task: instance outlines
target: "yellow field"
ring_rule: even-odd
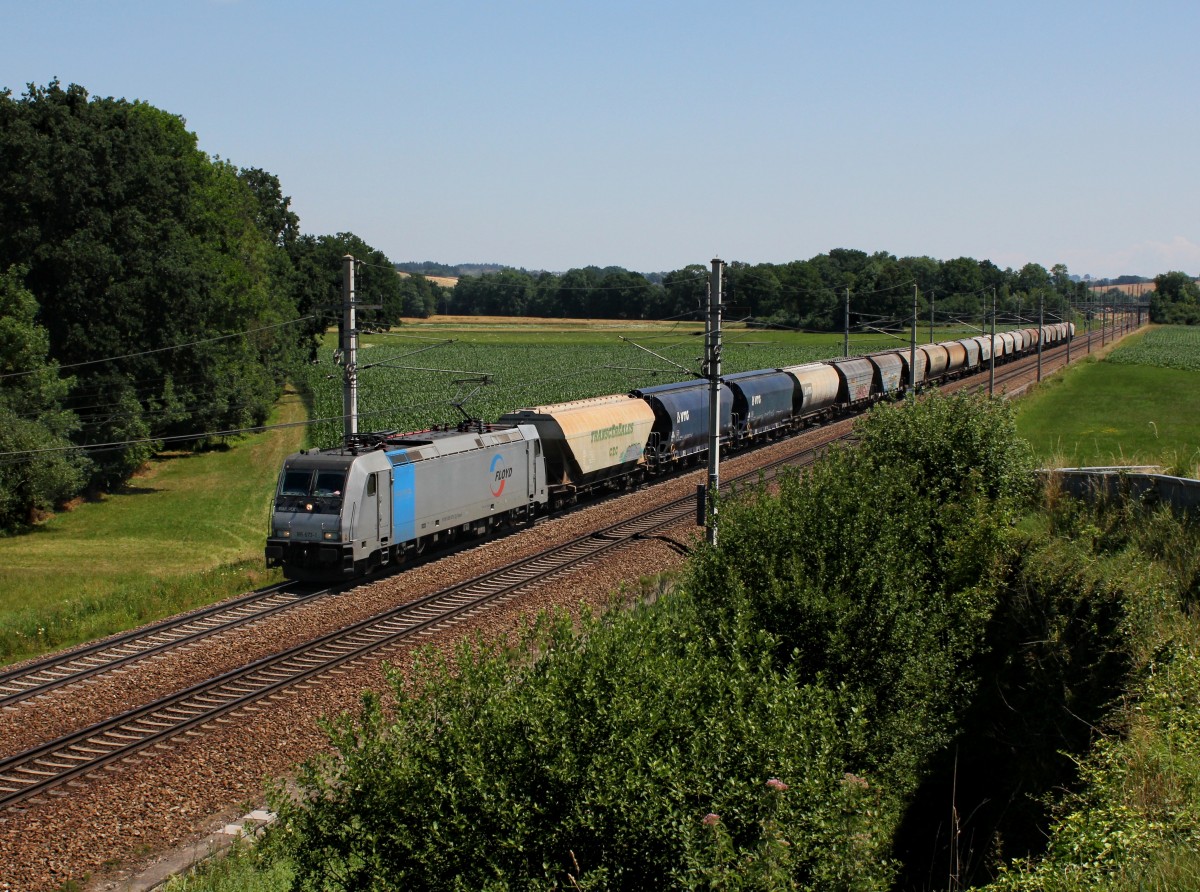
[[[1148,282],[1144,283],[1140,283],[1120,285],[1102,286],[1094,286],[1091,290],[1097,294],[1102,295],[1110,291],[1115,290],[1125,295],[1135,296],[1148,295],[1155,291],[1155,286],[1153,282]]]
[[[429,281],[442,287],[452,288],[458,283],[458,277],[431,276],[427,275],[423,277]],[[398,271],[398,275],[405,278],[410,277],[410,273],[402,271]]]

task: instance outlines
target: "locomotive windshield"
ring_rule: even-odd
[[[287,496],[340,497],[344,488],[345,474],[339,471],[290,470],[286,472],[281,488],[280,495]]]
[[[322,497],[340,497],[344,488],[345,474],[341,472],[334,472],[322,471],[317,473],[313,487],[312,495]]]
[[[292,470],[285,473],[280,494],[284,496],[308,496],[313,474],[312,470],[298,471]]]

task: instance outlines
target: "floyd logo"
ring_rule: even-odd
[[[512,467],[502,467],[504,457],[500,454],[496,454],[491,461],[490,470],[492,475],[491,492],[494,497],[500,497],[504,490],[508,479],[512,476],[513,471]]]

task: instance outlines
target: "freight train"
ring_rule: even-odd
[[[267,567],[281,566],[289,579],[347,579],[462,537],[480,537],[560,508],[592,490],[630,488],[646,479],[703,461],[708,447],[709,382],[697,380],[648,387],[621,394],[516,410],[489,424],[478,422],[411,433],[383,432],[358,435],[337,448],[306,450],[286,457],[278,482],[265,552]],[[1073,323],[1060,324],[918,346],[915,351],[899,350],[722,376],[720,442],[733,448],[793,434],[803,427],[908,391],[976,371],[995,357],[997,364],[1074,336]]]

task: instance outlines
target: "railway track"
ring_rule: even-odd
[[[293,582],[270,586],[228,601],[117,636],[96,642],[0,673],[0,709],[12,708],[61,688],[78,683],[128,665],[202,640],[297,607],[364,582],[360,579],[336,586],[321,588]],[[443,557],[470,546],[459,546],[440,550],[429,558]]]
[[[0,673],[0,709],[5,708],[129,664],[266,617],[327,594],[332,590],[282,583],[252,592],[237,598],[114,637],[106,639],[14,669]]]
[[[610,551],[694,516],[695,496],[687,496],[464,583],[452,586],[286,651],[262,659],[127,712],[0,761],[0,807],[11,807],[45,795],[65,795],[63,787],[102,767],[210,723],[284,689],[351,662],[395,649],[517,596],[524,589],[550,577],[591,564]],[[295,605],[303,596],[280,586],[184,618],[183,624],[162,623],[163,640],[148,644],[157,631],[143,630],[128,641],[113,639],[63,656],[61,663],[78,662],[80,667],[55,678],[51,666],[27,667],[24,672],[45,672],[44,691],[216,632],[223,613],[237,625]],[[799,450],[728,481],[730,485],[776,471],[780,466],[811,461],[828,443]],[[996,368],[996,385],[1028,375],[1035,358],[1028,358]],[[1056,364],[1066,353],[1065,345],[1044,351],[1043,362]],[[987,370],[960,382],[976,388],[987,387]],[[36,696],[29,687],[7,695],[0,703]],[[0,674],[0,684],[11,684],[17,673]],[[1087,346],[1077,341],[1073,349],[1083,356]],[[114,659],[91,666],[110,652]],[[267,599],[278,596],[282,601],[267,606]],[[200,623],[186,633],[180,626]],[[250,612],[238,618],[232,614],[243,609]]]
[[[14,756],[0,761],[0,807],[9,807],[52,791],[85,775],[181,734],[208,724],[286,688],[353,661],[399,647],[517,596],[522,590],[558,574],[588,566],[613,550],[694,516],[695,498],[687,496],[471,580],[442,590],[278,654],[260,660]],[[780,458],[766,466],[768,470],[814,457],[824,444]],[[729,482],[758,478],[764,469],[757,469]]]
[[[1070,362],[1075,362],[1089,354],[1089,340],[1099,338],[1097,332],[1089,335],[1076,336],[1071,343],[1069,354],[1067,344],[1060,344],[1045,349],[1042,354],[1043,372],[1054,371],[1067,365],[1067,357],[1070,356]],[[997,389],[1015,380],[1024,379],[1037,364],[1036,353],[995,367],[995,385]],[[959,379],[955,384],[970,389],[974,392],[985,391],[988,386],[989,372],[988,363],[982,363],[977,372]],[[1047,369],[1047,365],[1053,366]],[[1092,343],[1093,348],[1097,345]]]

